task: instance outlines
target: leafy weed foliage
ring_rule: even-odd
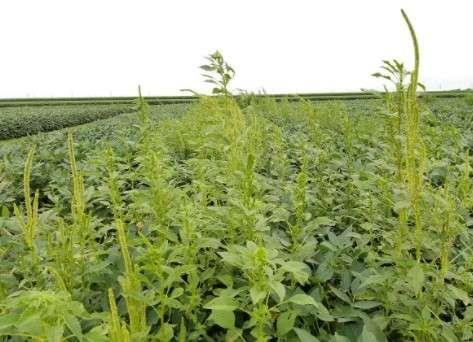
[[[393,82],[395,90],[387,90],[383,102],[276,102],[268,97],[250,97],[243,107],[233,98],[228,86],[233,71],[220,55],[213,54],[205,71],[216,71],[217,96],[201,96],[198,103],[184,107],[166,107],[173,115],[159,115],[139,96],[136,115],[121,118],[113,124],[103,122],[64,132],[0,146],[3,159],[0,165],[1,214],[0,219],[0,333],[2,341],[197,341],[271,341],[467,341],[473,339],[473,202],[471,176],[471,107],[463,100],[436,100],[429,105],[417,103],[418,71],[418,43],[414,70],[410,72],[398,61],[384,63],[382,78]],[[52,146],[60,151],[51,156]],[[112,126],[115,134],[106,135]]]

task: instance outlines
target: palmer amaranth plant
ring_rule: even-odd
[[[241,102],[228,88],[234,72],[219,52],[210,55],[204,69],[213,88],[211,97],[200,95],[194,104],[152,106],[140,94],[134,107],[138,111],[78,127],[0,144],[0,341],[277,341],[418,341],[473,341],[473,201],[471,173],[473,107],[463,98],[418,102],[419,50],[414,30],[406,14],[402,12],[415,47],[413,71],[397,60],[383,62],[382,71],[374,75],[393,83],[394,89],[386,88],[385,102],[364,98],[354,101],[295,101],[267,96],[249,96]]]
[[[397,243],[399,254],[408,236],[408,210],[409,208],[414,220],[415,230],[413,238],[415,242],[417,260],[421,259],[421,250],[423,238],[422,227],[421,193],[423,189],[424,160],[425,156],[424,146],[422,142],[420,128],[421,130],[419,107],[417,100],[417,92],[419,73],[419,48],[414,28],[403,10],[402,15],[409,29],[414,49],[414,68],[412,72],[406,70],[404,64],[397,61],[383,61],[383,73],[374,73],[374,77],[383,78],[394,84],[395,88],[394,93],[390,93],[386,88],[385,98],[389,115],[387,125],[388,138],[396,164],[396,172],[395,179],[400,186],[406,185],[409,207],[399,207],[399,235]],[[409,84],[406,88],[405,80],[408,75],[410,79]]]
[[[222,55],[219,51],[216,51],[207,57],[208,63],[199,67],[206,72],[216,73],[216,76],[211,74],[203,74],[206,82],[214,85],[212,90],[212,94],[228,96],[231,94],[228,88],[230,82],[234,77],[235,71],[224,59]]]

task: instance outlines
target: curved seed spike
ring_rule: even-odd
[[[412,71],[411,82],[411,87],[410,91],[414,93],[415,94],[418,82],[419,66],[419,62],[420,56],[419,51],[419,47],[415,31],[410,20],[406,13],[402,8],[401,12],[410,32],[414,48],[414,52],[415,62],[414,70]]]
[[[23,183],[23,187],[25,200],[25,204],[28,217],[31,217],[32,213],[32,209],[30,189],[30,185],[32,169],[33,159],[35,154],[36,148],[36,146],[32,146],[29,152],[24,166]]]

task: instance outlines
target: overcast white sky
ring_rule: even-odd
[[[397,58],[412,64],[411,41],[399,10],[404,7],[414,24],[421,46],[421,79],[430,90],[473,87],[473,0],[428,1],[424,0],[286,0],[240,0],[236,1],[212,0],[185,1],[181,0],[156,1],[148,0],[0,0],[0,97],[105,96],[135,95],[139,83],[147,95],[180,95],[182,87],[204,92],[209,88],[202,80],[198,66],[204,62],[204,56],[218,48],[237,72],[233,87],[255,91],[263,89],[270,93],[342,91],[356,91],[362,88],[373,88],[381,85],[369,75],[378,70],[382,59]]]

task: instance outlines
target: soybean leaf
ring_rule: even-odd
[[[212,310],[212,312],[208,319],[212,321],[221,327],[226,329],[230,329],[234,328],[235,324],[235,316],[233,312],[232,311]]]
[[[210,301],[206,304],[204,306],[205,309],[215,310],[222,311],[232,311],[238,308],[238,307],[235,303],[234,299],[230,297],[216,297]]]
[[[301,342],[319,342],[319,340],[307,331],[302,329],[297,328],[293,328]]]
[[[290,311],[286,311],[288,312],[284,312],[278,316],[277,323],[276,322],[277,332],[278,336],[282,337],[286,334],[294,327],[294,323],[297,316],[296,312]]]

